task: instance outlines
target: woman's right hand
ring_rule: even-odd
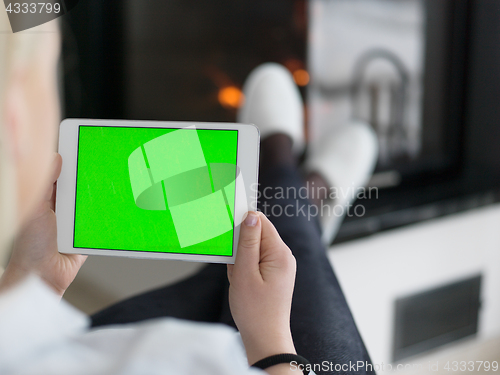
[[[295,259],[290,250],[282,240],[275,228],[265,215],[259,212],[249,212],[241,227],[238,248],[234,265],[228,265],[228,276],[230,284],[229,293],[229,302],[232,315],[239,330],[246,349],[249,365],[269,356],[284,353],[296,353],[290,331],[290,314],[292,297],[295,280],[296,264]]]

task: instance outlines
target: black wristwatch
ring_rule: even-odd
[[[253,364],[252,366],[264,370],[269,367],[279,364],[286,363],[290,364],[291,366],[295,366],[302,369],[304,375],[308,375],[310,371],[311,365],[309,361],[303,357],[296,354],[283,353],[285,354],[279,354],[267,357]]]

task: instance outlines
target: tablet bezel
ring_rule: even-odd
[[[252,125],[232,123],[151,121],[76,119],[66,119],[61,122],[59,133],[59,152],[63,159],[62,171],[57,183],[56,210],[58,230],[57,238],[59,253],[92,255],[115,256],[148,259],[165,259],[215,263],[226,263],[233,264],[236,255],[240,226],[235,227],[233,233],[233,256],[206,255],[154,252],[127,250],[110,250],[74,247],[75,197],[76,189],[79,126],[93,126],[124,127],[173,128],[177,129],[193,127],[197,129],[238,130],[237,165],[243,177],[245,190],[239,189],[238,181],[236,185],[235,202],[241,200],[240,194],[245,194],[248,205],[248,210],[257,210],[257,191],[260,137],[258,128]],[[236,205],[234,218],[245,216],[245,212]]]

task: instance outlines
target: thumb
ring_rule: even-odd
[[[235,263],[231,270],[231,274],[236,274],[245,277],[259,272],[260,251],[261,233],[261,221],[260,214],[256,212],[248,212],[247,216],[240,227],[239,241],[236,256]]]

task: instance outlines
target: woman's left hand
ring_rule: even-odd
[[[0,288],[15,284],[29,273],[34,273],[41,277],[47,284],[53,288],[58,295],[62,296],[76,276],[86,259],[86,256],[74,254],[62,254],[58,252],[57,239],[57,224],[55,211],[56,182],[60,175],[62,164],[62,157],[56,153],[53,165],[53,171],[50,188],[29,222],[27,222],[18,235],[15,241],[11,258],[7,267],[0,281]]]

